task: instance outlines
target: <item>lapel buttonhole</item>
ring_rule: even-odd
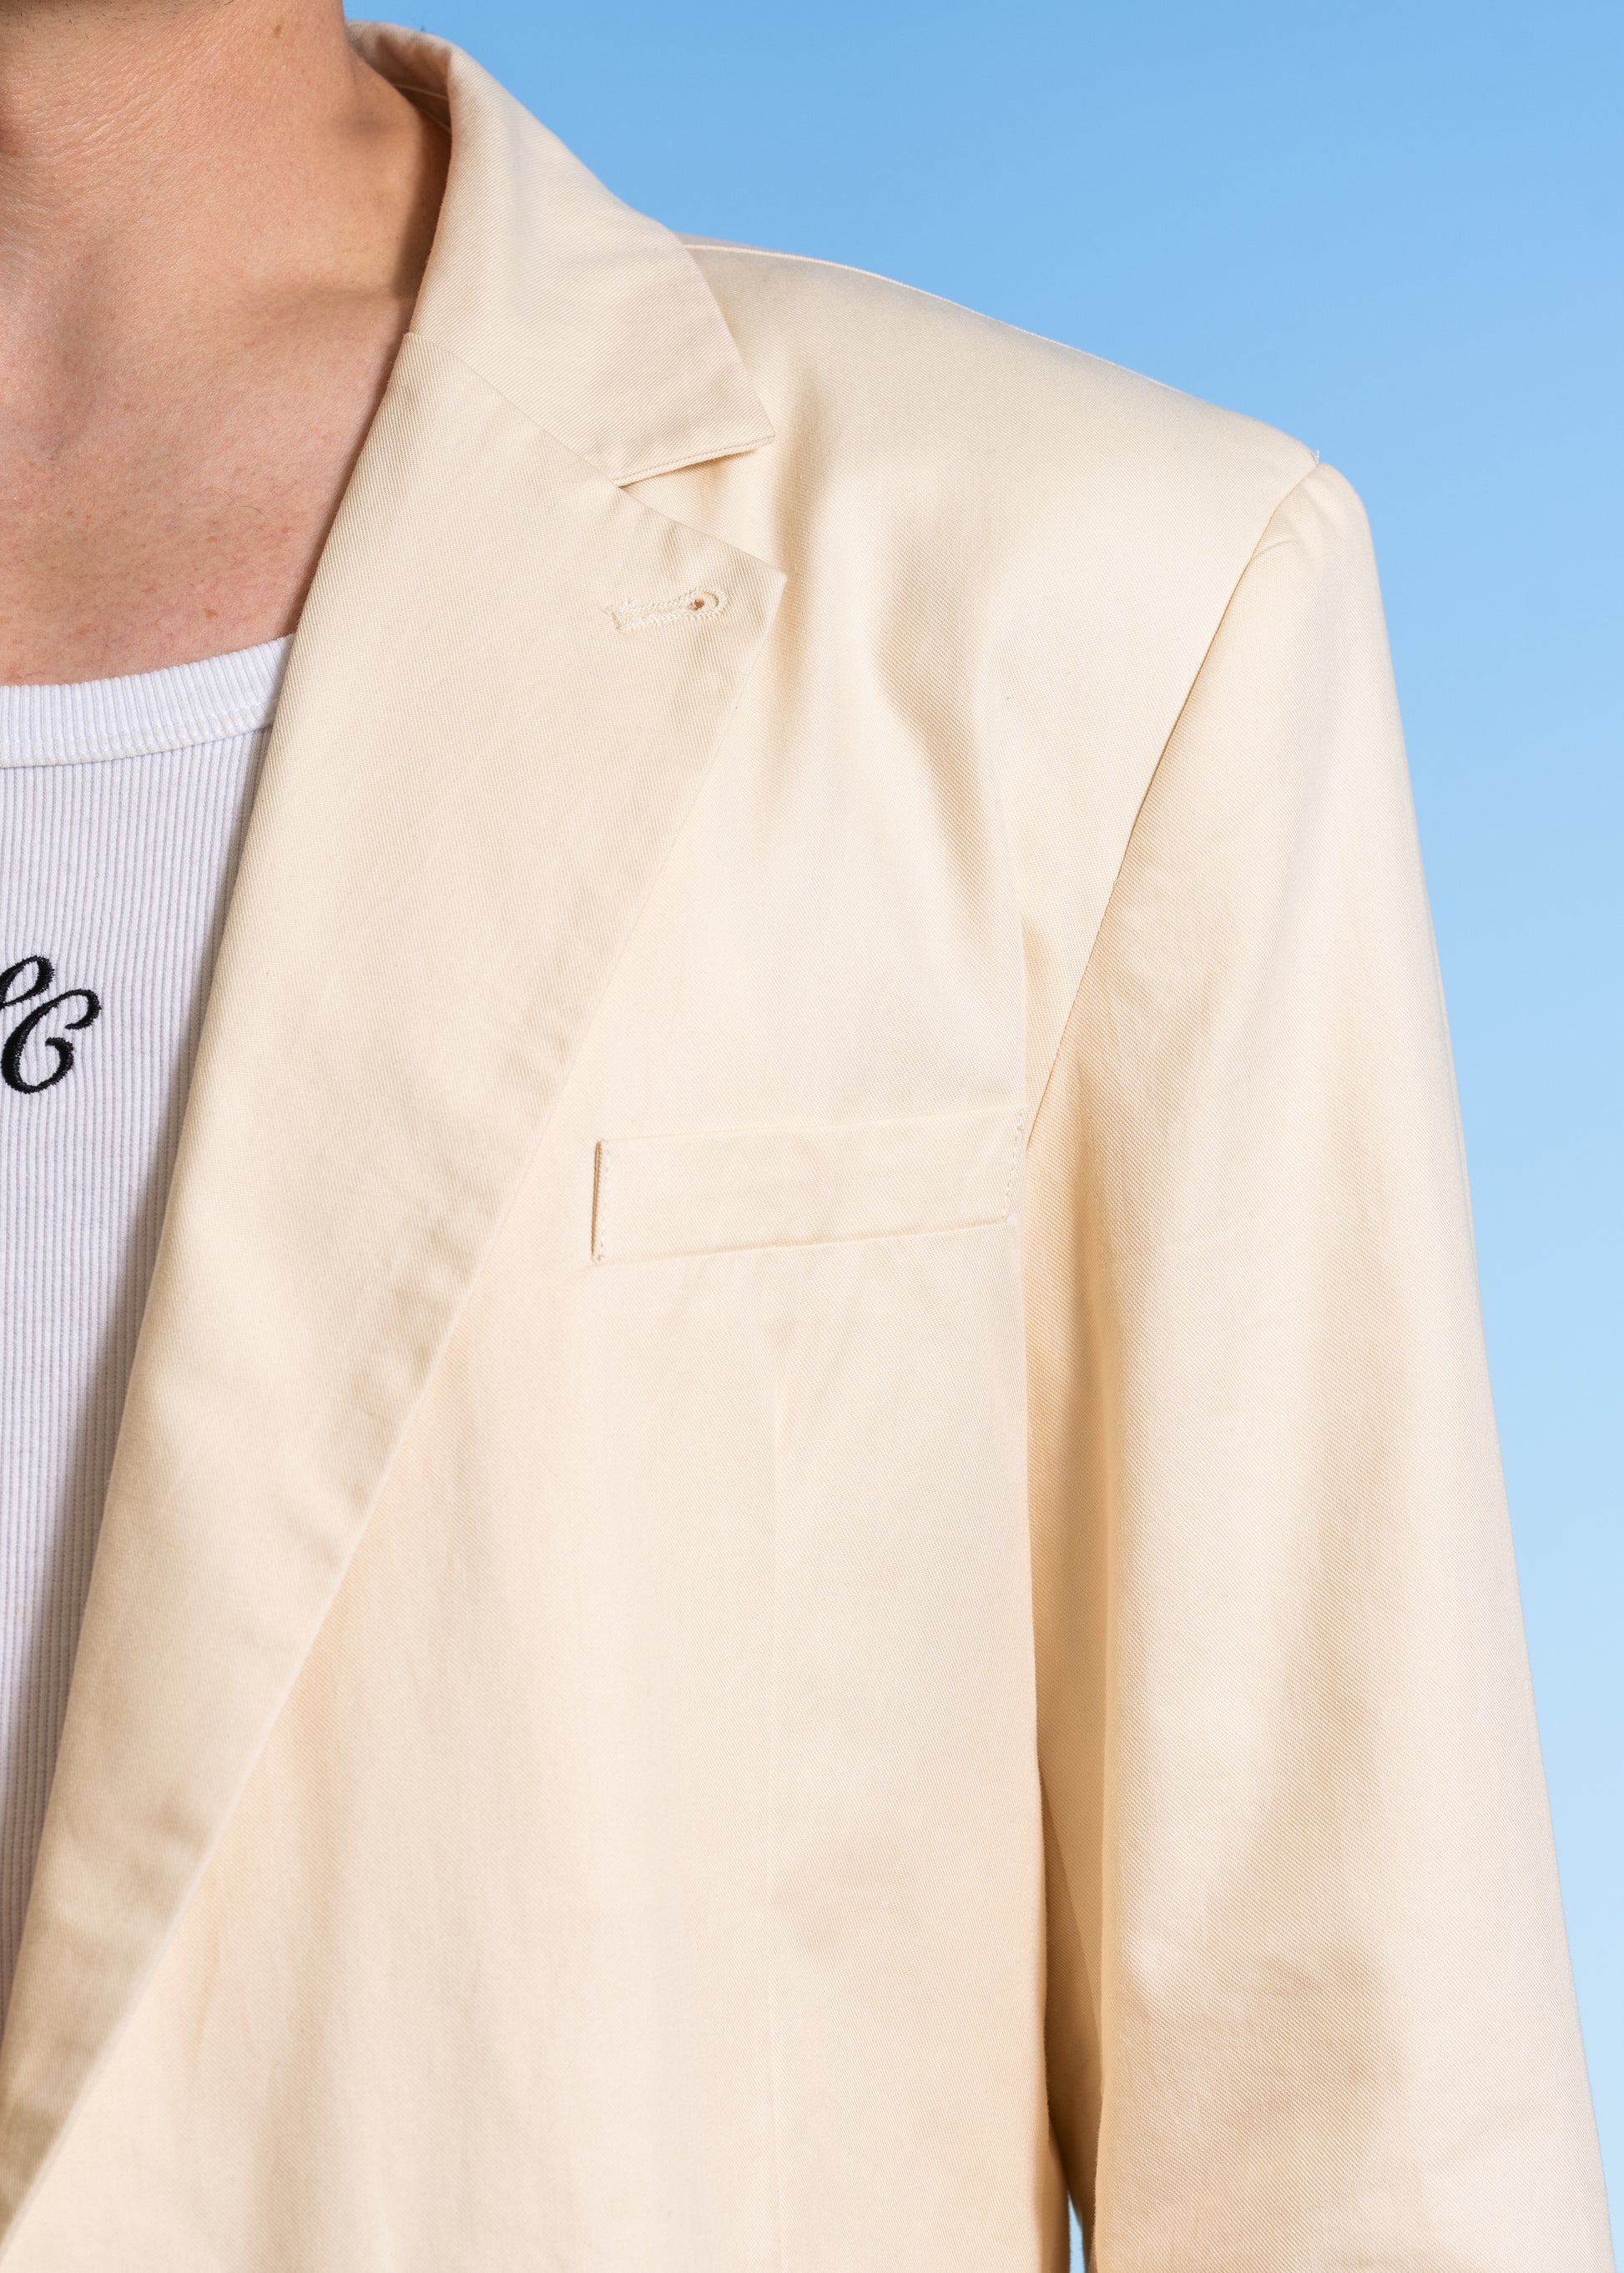
[[[720,613],[727,605],[726,593],[712,588],[693,588],[667,600],[650,604],[628,602],[605,604],[602,611],[608,615],[617,631],[625,633],[671,623],[696,620]]]

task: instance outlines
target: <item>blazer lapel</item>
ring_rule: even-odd
[[[296,640],[222,941],[119,1443],[0,2060],[0,2216],[13,2224],[182,1913],[308,1652],[366,1522],[394,1452],[548,1116],[615,959],[692,800],[779,599],[781,572],[627,495],[613,477],[754,446],[770,431],[701,278],[676,241],[616,204],[465,59],[437,43],[371,31],[376,56],[398,74],[450,82],[453,178],[419,308],[332,533]],[[543,288],[574,357],[553,382],[525,340],[520,208],[546,188],[560,263]],[[583,368],[614,365],[621,414],[613,429],[559,437],[590,394]],[[634,338],[647,400],[627,394]],[[675,613],[629,629],[627,609]]]

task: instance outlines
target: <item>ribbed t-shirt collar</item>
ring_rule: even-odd
[[[292,641],[290,634],[252,648],[138,674],[93,680],[41,685],[0,685],[0,766],[27,766],[112,759],[191,747],[259,730],[271,722]]]

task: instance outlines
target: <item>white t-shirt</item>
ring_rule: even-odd
[[[224,656],[123,679],[42,686],[0,686],[0,2003],[8,1996],[57,1745],[114,1445],[157,1243],[204,1003],[256,772],[290,641],[285,639]]]

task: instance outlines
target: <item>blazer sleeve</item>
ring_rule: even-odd
[[[1603,2187],[1564,1931],[1480,1321],[1470,1204],[1450,1051],[1374,565],[1359,500],[1335,470],[1317,466],[1282,502],[1244,570],[1147,788],[1031,1129],[1026,1215],[1035,1636],[1048,1885],[1048,2058],[1052,2124],[1097,2273],[1599,2273],[1611,2263]]]

